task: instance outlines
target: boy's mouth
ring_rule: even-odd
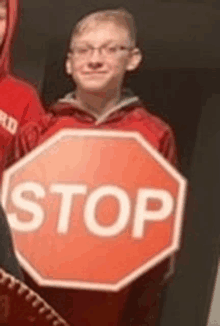
[[[105,74],[108,72],[106,71],[87,71],[83,72],[83,74],[88,75],[100,75]]]
[[[96,80],[102,79],[106,76],[107,72],[90,72],[88,73],[83,73],[84,78],[93,80],[96,79],[94,80],[98,79]]]

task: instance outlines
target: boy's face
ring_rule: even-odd
[[[135,69],[141,60],[140,50],[131,48],[131,43],[128,31],[124,28],[112,22],[101,22],[89,30],[89,27],[81,34],[75,38],[72,46],[73,52],[69,54],[66,64],[67,73],[71,75],[77,86],[77,89],[81,89],[85,91],[97,93],[101,92],[105,92],[111,89],[120,89],[126,71]]]
[[[7,23],[7,7],[3,5],[0,2],[0,45],[2,45],[6,31]]]

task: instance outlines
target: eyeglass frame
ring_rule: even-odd
[[[78,53],[78,57],[76,58],[81,58],[86,59],[92,56],[95,50],[99,50],[99,53],[103,55],[105,57],[114,57],[115,53],[116,55],[120,52],[118,51],[126,51],[124,50],[131,51],[135,49],[134,45],[133,47],[128,47],[121,45],[112,46],[104,45],[103,45],[99,47],[87,46],[85,46],[86,50],[88,50],[88,52],[83,55]],[[114,53],[110,54],[103,54],[103,49],[110,48],[112,48],[110,47],[115,48],[118,50]],[[68,52],[68,53],[73,55],[74,57],[74,47],[72,49],[70,48]],[[75,47],[76,48],[81,48],[79,47]]]

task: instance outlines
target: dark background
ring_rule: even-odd
[[[184,175],[188,177],[190,162],[196,135],[196,130],[202,105],[213,92],[218,92],[218,88],[220,76],[220,46],[219,42],[220,22],[220,2],[211,0],[138,0],[134,1],[120,0],[92,0],[37,0],[22,0],[21,8],[20,28],[14,46],[14,59],[15,73],[29,80],[37,86],[47,105],[73,87],[65,76],[63,66],[69,34],[72,27],[81,16],[91,11],[100,8],[115,8],[121,6],[125,7],[133,13],[136,19],[138,31],[138,39],[145,56],[145,60],[138,75],[134,76],[129,85],[143,100],[151,102],[154,106],[154,111],[168,121],[175,131],[179,150],[179,157]]]
[[[18,75],[27,79],[36,85],[46,106],[59,97],[65,94],[73,86],[65,76],[63,67],[69,34],[72,27],[81,16],[93,10],[104,8],[114,8],[123,6],[134,14],[139,32],[138,39],[145,56],[144,62],[139,73],[131,78],[128,85],[144,100],[152,103],[152,110],[170,124],[175,132],[182,172],[189,180],[193,180],[192,171],[192,161],[195,154],[195,147],[197,131],[202,115],[214,116],[220,103],[218,95],[211,107],[207,108],[208,101],[213,98],[214,94],[219,94],[220,74],[220,0],[111,0],[22,0],[20,11],[21,15],[19,28],[14,45],[14,72]],[[198,223],[194,220],[190,225],[186,224],[183,239],[184,246],[178,258],[177,271],[175,278],[163,294],[164,306],[161,312],[161,325],[190,326],[205,326],[209,308],[217,263],[217,245],[212,243],[212,234],[204,231],[205,224],[197,227]],[[187,235],[196,232],[201,236],[194,246],[194,240]],[[210,238],[209,245],[204,247],[204,237]],[[191,255],[190,260],[185,259],[190,251]],[[189,210],[188,219],[193,218]],[[174,315],[173,319],[169,316]]]

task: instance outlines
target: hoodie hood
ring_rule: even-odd
[[[8,0],[7,11],[7,26],[6,33],[4,39],[2,47],[1,45],[0,62],[0,77],[1,75],[9,73],[10,69],[10,50],[13,34],[14,34],[15,26],[17,19],[18,0]]]
[[[75,96],[75,92],[71,92],[65,95],[64,98],[58,100],[56,104],[52,106],[52,110],[55,114],[60,113],[61,113],[62,109],[66,107],[66,105],[67,105],[73,109],[77,109],[78,111],[82,111],[82,113],[86,113],[91,116],[96,120],[95,124],[97,125],[105,121],[114,113],[135,104],[140,104],[141,102],[138,96],[135,96],[130,89],[124,89],[122,92],[121,98],[117,104],[109,110],[99,115],[92,111],[81,107]]]

